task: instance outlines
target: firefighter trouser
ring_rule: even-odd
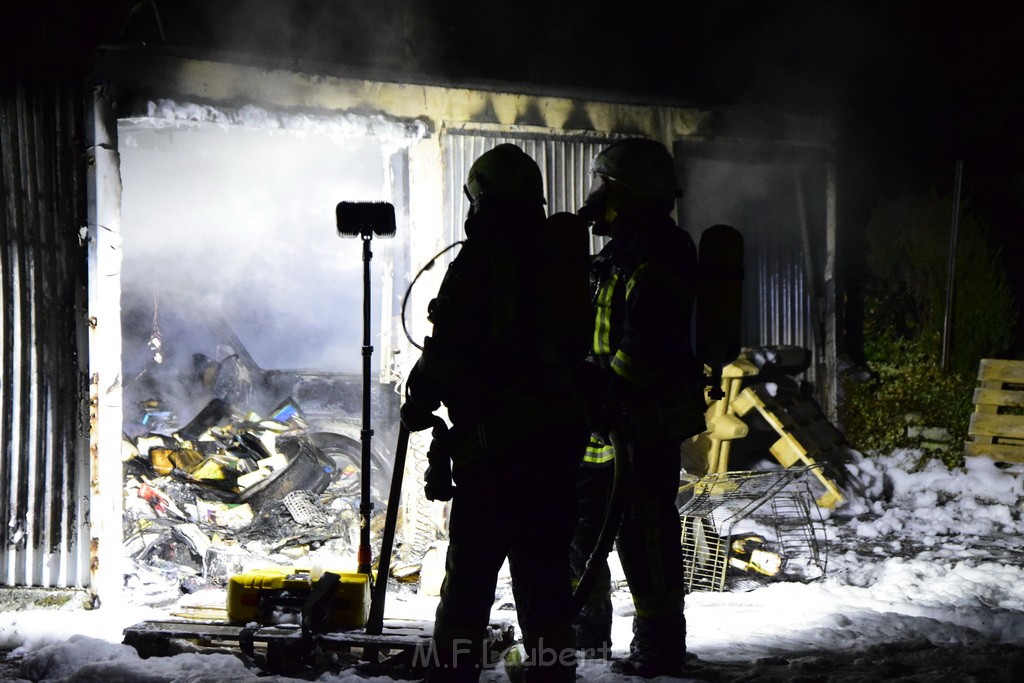
[[[574,645],[571,626],[571,593],[568,554],[569,542],[576,519],[574,490],[576,470],[588,436],[583,423],[537,430],[506,449],[489,449],[471,466],[454,472],[456,491],[451,504],[446,574],[436,615],[433,654],[429,664],[427,681],[478,681],[485,649],[484,637],[494,601],[497,574],[508,556],[519,624],[528,658],[524,673],[527,681],[575,681]]]
[[[582,576],[595,549],[603,526],[612,488],[614,471],[612,461],[594,465],[584,463],[580,468],[576,486],[578,510],[578,520],[570,548],[570,561],[574,587]],[[578,648],[583,651],[584,656],[601,658],[610,656],[612,616],[610,571],[606,557],[593,563],[591,570],[596,576],[588,598],[573,623]]]
[[[672,659],[685,656],[685,623],[683,615],[684,580],[680,522],[676,503],[680,466],[680,443],[677,439],[649,442],[626,439],[626,453],[616,453],[614,457],[626,457],[629,481],[626,505],[616,541],[619,558],[631,592],[636,612],[631,652],[640,652],[648,659]],[[613,467],[606,465],[597,467],[581,467],[577,487],[579,499],[579,519],[572,543],[571,555],[574,573],[581,573],[597,541],[612,487]],[[612,615],[611,606],[599,586],[608,573],[607,563],[602,563],[592,596],[573,623],[580,645],[593,648],[602,647],[603,640],[610,637]]]
[[[633,627],[634,637],[629,650],[647,659],[682,662],[685,655],[685,623],[683,615],[684,578],[680,520],[676,503],[680,471],[680,440],[642,441],[627,439],[625,443],[630,475],[628,500],[617,539],[618,554],[630,589],[636,612]]]

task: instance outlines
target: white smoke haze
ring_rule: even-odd
[[[361,366],[362,320],[362,251],[360,240],[339,238],[333,210],[339,201],[393,201],[386,166],[392,149],[411,138],[409,127],[369,117],[326,117],[303,114],[277,115],[252,106],[229,112],[203,105],[162,101],[150,104],[150,117],[121,121],[122,218],[124,256],[122,282],[124,303],[152,301],[153,295],[180,292],[206,301],[212,315],[222,314],[261,367],[355,372]],[[389,245],[375,240],[371,272],[371,344],[379,335],[381,259]]]
[[[812,332],[816,323],[812,315],[813,297],[821,294],[821,279],[826,257],[827,224],[825,166],[793,156],[763,154],[754,159],[731,158],[727,150],[713,156],[706,153],[688,154],[684,145],[679,160],[686,171],[679,223],[696,239],[710,226],[723,223],[738,229],[744,237],[743,338],[745,345],[770,344],[792,344],[814,349],[816,345]],[[807,273],[805,253],[809,244],[811,272]],[[816,377],[813,367],[804,378],[810,382]]]

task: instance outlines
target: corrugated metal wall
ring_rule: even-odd
[[[87,438],[88,417],[82,368],[85,285],[85,253],[78,234],[84,224],[83,97],[80,79],[50,79],[38,82],[0,82],[0,197],[3,203],[0,224],[4,244],[0,256],[0,352],[3,380],[0,390],[0,584],[10,586],[79,587],[90,581],[86,497],[88,481]]]
[[[444,184],[446,194],[444,201],[446,237],[448,243],[464,238],[463,224],[470,206],[462,188],[473,161],[484,152],[502,143],[512,143],[518,145],[538,163],[542,173],[548,200],[547,214],[564,211],[575,212],[582,204],[590,188],[590,168],[595,155],[610,142],[608,138],[531,134],[494,134],[473,130],[456,129],[444,131],[443,144]],[[599,251],[600,245],[594,244],[594,252]]]
[[[824,349],[823,265],[826,261],[828,181],[820,153],[796,155],[758,143],[722,145],[704,141],[696,144],[682,143],[674,149],[685,188],[679,222],[697,242],[703,230],[717,223],[729,223],[744,233],[746,274],[741,344],[745,346],[770,345],[796,345],[812,350],[812,364],[800,377],[814,384],[824,381],[821,365],[827,361]],[[469,204],[461,188],[472,163],[483,152],[507,141],[518,145],[538,162],[544,175],[550,212],[578,210],[589,191],[591,161],[612,138],[481,132],[477,130],[453,129],[444,133],[445,215],[448,243],[464,238],[463,223]],[[596,253],[602,244],[595,243],[592,250]]]
[[[744,237],[746,279],[744,283],[743,298],[744,304],[751,303],[744,315],[742,335],[744,345],[793,345],[809,349],[814,360],[801,377],[810,383],[817,383],[817,361],[822,355],[821,345],[815,334],[816,323],[812,314],[812,286],[804,267],[801,232],[795,222],[781,222],[769,230],[758,224],[745,226]]]
[[[829,188],[827,160],[822,152],[797,153],[777,147],[743,148],[734,143],[718,145],[708,141],[680,145],[677,155],[685,182],[681,223],[697,240],[703,230],[718,222],[731,225],[743,233],[745,274],[741,342],[744,346],[791,345],[807,348],[812,352],[811,366],[799,377],[813,384],[824,404],[831,405],[826,365],[829,361],[826,336],[828,310],[826,284],[828,278]]]

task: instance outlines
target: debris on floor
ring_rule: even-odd
[[[132,567],[125,580],[152,604],[162,604],[204,587],[225,585],[230,575],[265,566],[324,563],[335,564],[338,557],[354,557],[359,540],[359,497],[351,485],[354,473],[318,448],[310,438],[300,407],[289,398],[265,417],[252,413],[241,413],[223,399],[213,399],[186,425],[171,431],[163,421],[160,428],[123,440],[124,496],[124,547]],[[385,510],[375,508],[374,527],[381,527]]]

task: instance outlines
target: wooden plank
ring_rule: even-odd
[[[412,648],[429,643],[432,636],[432,631],[428,630],[420,633],[394,633],[386,632],[381,635],[369,635],[364,632],[341,632],[319,635],[318,638],[320,643],[329,643],[333,645],[356,646],[363,647],[377,645],[384,645],[396,648]]]
[[[973,443],[965,445],[965,454],[990,456],[993,451],[982,447],[996,446],[996,440],[1008,438],[1024,438],[1024,416],[1014,416],[998,415],[1000,408],[1006,406],[1019,407],[1024,405],[1024,392],[1018,390],[1018,385],[1024,384],[1024,361],[993,359],[983,359],[979,362],[978,385],[974,392],[975,408],[967,431]]]
[[[1024,463],[1024,445],[991,444],[967,442],[965,445],[965,453],[968,457],[975,456],[987,457],[993,460],[1005,462],[1020,463]]]
[[[1024,407],[1024,391],[989,388],[977,388],[974,392],[973,402],[977,405],[993,406],[1002,407]],[[991,412],[989,411],[977,411],[980,412]]]
[[[200,640],[224,642],[240,641],[245,626],[221,622],[169,621],[146,621],[124,629],[125,643],[132,645],[154,644],[171,639]],[[427,644],[432,636],[433,623],[425,621],[397,620],[385,620],[382,635],[370,635],[359,629],[316,634],[317,642],[323,646],[350,646],[363,647],[376,646],[394,649],[412,649]],[[301,628],[264,626],[255,630],[251,636],[255,643],[268,643],[298,641],[302,636]],[[489,645],[503,645],[515,635],[510,622],[492,622],[488,627],[486,639]]]
[[[1004,415],[975,412],[971,416],[968,433],[972,437],[976,436],[992,438],[1005,437],[1017,439],[1024,439],[1024,416],[1012,415]]]
[[[1002,390],[1003,382],[996,380],[980,380],[978,384],[980,389],[984,391],[997,391]],[[990,404],[976,402],[974,414],[994,414],[998,413],[998,406]],[[976,434],[970,434],[970,427],[968,432],[977,443],[993,443],[993,437]],[[982,361],[983,366],[985,361]]]
[[[154,634],[163,637],[186,638],[203,636],[210,637],[238,639],[239,633],[246,626],[221,622],[180,621],[167,620],[169,621],[146,621],[124,629],[124,633],[141,636]]]
[[[978,380],[997,381],[1019,384],[1024,384],[1024,361],[993,359],[982,359],[979,364]]]
[[[188,607],[180,611],[173,611],[169,613],[170,617],[205,621],[212,620],[219,620],[227,622],[228,618],[226,609],[220,608],[198,607]]]

